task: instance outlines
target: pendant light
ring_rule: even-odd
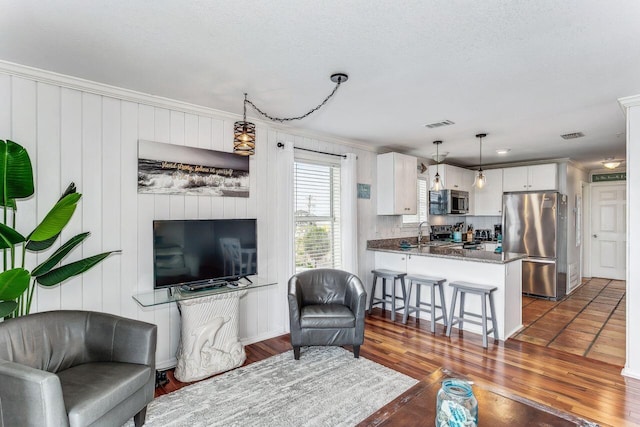
[[[432,143],[436,145],[436,174],[434,178],[432,183],[431,188],[434,191],[439,191],[443,189],[444,187],[444,183],[442,178],[440,177],[439,172],[440,157],[439,154],[439,145],[442,144],[442,141],[435,141]]]
[[[488,135],[485,133],[481,133],[476,135],[476,138],[479,138],[480,142],[480,154],[479,158],[480,162],[479,169],[475,179],[475,181],[473,185],[478,188],[481,189],[485,186],[486,182],[486,177],[484,173],[483,174],[482,163],[482,138],[486,137]]]
[[[238,121],[234,123],[234,153],[245,156],[252,155],[255,153],[255,141],[256,137],[255,130],[255,124],[246,121],[246,108],[248,104],[257,112],[261,115],[270,120],[282,123],[296,120],[300,120],[305,118],[325,105],[333,96],[337,91],[341,84],[348,80],[348,75],[344,73],[337,73],[330,76],[330,79],[335,85],[332,91],[322,102],[312,109],[304,114],[296,117],[290,117],[284,118],[274,117],[264,112],[254,104],[251,100],[247,99],[247,93],[244,94],[245,99],[243,105],[244,109],[242,121]]]
[[[255,131],[255,123],[247,122],[246,117],[247,93],[244,93],[245,99],[243,105],[244,109],[242,121],[238,121],[234,123],[234,153],[240,155],[247,156],[255,154],[255,140],[256,136]]]

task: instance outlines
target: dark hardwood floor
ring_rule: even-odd
[[[365,342],[361,349],[361,356],[418,379],[422,379],[441,367],[457,372],[483,384],[505,393],[514,394],[539,403],[559,409],[606,426],[640,425],[640,381],[621,377],[619,366],[522,341],[511,340],[501,343],[490,341],[489,349],[482,349],[481,336],[470,333],[458,334],[455,329],[451,338],[445,337],[443,329],[439,324],[434,335],[429,332],[429,321],[409,321],[407,325],[391,321],[388,313],[375,308],[373,314],[367,317],[365,332]],[[290,350],[288,335],[279,337],[246,346],[248,364]],[[170,383],[156,393],[163,394],[180,388],[186,384],[177,383],[169,372]]]

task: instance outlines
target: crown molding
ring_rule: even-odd
[[[640,95],[635,95],[633,96],[619,98],[618,101],[619,104],[626,116],[626,114],[628,109],[632,107],[635,107],[640,106]]]
[[[162,108],[218,119],[224,119],[236,121],[243,119],[241,115],[164,97],[157,96],[76,77],[6,61],[0,59],[0,73],[3,73],[44,83],[117,99]],[[297,136],[320,140],[324,142],[333,143],[371,152],[377,152],[376,148],[369,145],[365,142],[356,142],[321,133],[262,120],[254,117],[248,117],[257,125],[270,128],[274,130]]]

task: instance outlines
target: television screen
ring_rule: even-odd
[[[244,276],[257,274],[257,236],[255,219],[226,219],[222,220],[157,220],[153,222],[154,278],[154,288],[161,288],[186,284],[235,279]]]

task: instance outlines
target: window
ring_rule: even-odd
[[[428,220],[428,183],[427,178],[419,177],[417,181],[417,202],[418,200],[417,214],[413,215],[403,215],[403,225],[408,226],[417,226],[420,222]]]
[[[295,230],[294,235],[295,261],[296,273],[311,268],[341,268],[340,211],[340,164],[320,163],[296,160],[294,164],[294,204]]]

